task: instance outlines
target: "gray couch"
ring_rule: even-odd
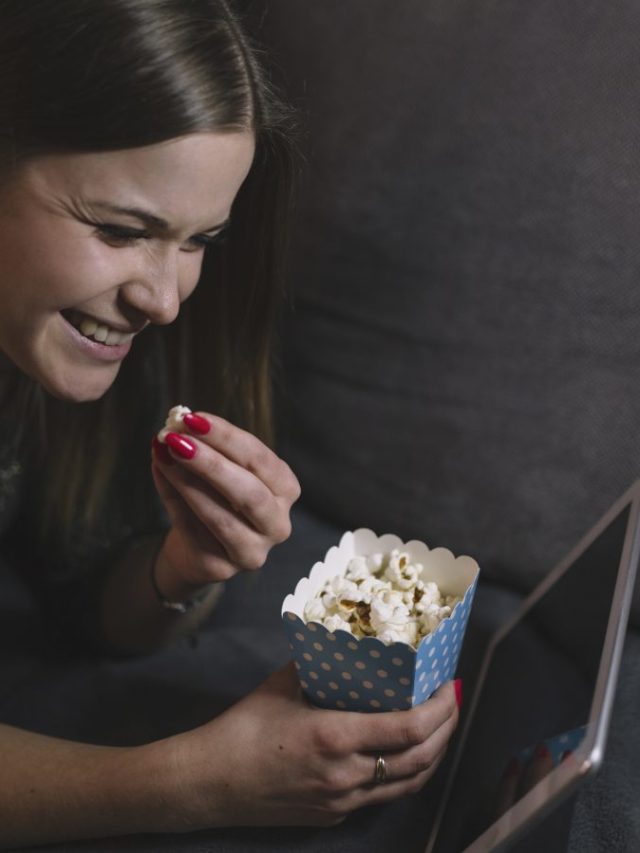
[[[249,4],[276,56],[288,93],[300,110],[306,160],[290,270],[295,300],[287,315],[280,415],[281,451],[299,475],[304,489],[290,541],[275,550],[260,576],[234,580],[194,649],[185,644],[133,662],[79,658],[50,643],[27,590],[8,573],[2,579],[0,716],[3,720],[54,734],[108,743],[137,743],[205,721],[252,688],[290,655],[278,616],[283,596],[346,528],[366,526],[474,555],[484,569],[460,663],[468,697],[487,636],[640,473],[639,317],[640,77],[639,10],[630,0],[599,3],[507,0],[481,4],[463,0],[274,1]],[[341,852],[420,851],[443,779],[436,777],[420,795],[355,815],[333,830],[225,830],[175,837],[153,836],[63,845],[46,849],[84,851]],[[574,802],[568,834],[547,830],[536,849],[590,852],[640,850],[640,743],[635,728],[640,701],[640,635],[632,629],[624,658],[609,748],[603,771]]]

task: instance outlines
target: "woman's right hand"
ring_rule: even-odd
[[[171,763],[175,773],[175,815],[180,829],[189,830],[226,825],[333,825],[342,821],[350,812],[361,807],[385,802],[420,790],[438,767],[459,719],[453,683],[444,685],[425,703],[410,710],[372,714],[314,709],[303,697],[293,665],[289,665],[266,680],[259,688],[207,725],[164,741],[164,747],[172,750]],[[376,757],[381,754],[386,762],[387,782],[376,785],[374,778]]]

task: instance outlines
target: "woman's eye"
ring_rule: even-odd
[[[109,245],[115,247],[125,247],[134,245],[138,241],[144,239],[150,239],[152,235],[146,230],[117,225],[97,223],[92,223],[99,238]],[[210,246],[223,242],[225,235],[223,231],[214,235],[204,234],[193,235],[181,249],[186,252],[200,252]]]
[[[123,226],[96,224],[95,227],[100,238],[109,245],[117,247],[121,247],[133,245],[138,240],[148,238],[149,234],[144,230],[128,228]]]
[[[221,231],[214,235],[202,234],[195,235],[190,238],[184,251],[191,252],[202,251],[210,246],[218,245],[224,242],[226,238],[226,231]]]

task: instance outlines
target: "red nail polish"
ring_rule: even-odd
[[[462,679],[455,679],[454,682],[455,695],[456,701],[458,708],[460,708],[462,704],[463,698],[462,683]]]
[[[152,447],[155,454],[160,461],[165,464],[172,464],[171,456],[167,447],[164,443],[160,442],[156,435],[152,440]]]
[[[188,426],[191,431],[198,435],[205,435],[211,430],[211,423],[205,418],[194,413],[189,413],[183,416],[184,423]]]
[[[551,754],[548,748],[543,744],[538,744],[534,751],[534,756],[538,759],[545,759],[550,758]]]
[[[192,459],[196,453],[196,446],[192,440],[178,433],[168,433],[165,439],[165,441],[169,448],[181,458],[188,460]]]

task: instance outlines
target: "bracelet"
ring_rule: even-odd
[[[158,603],[165,609],[177,613],[184,614],[203,603],[209,590],[208,588],[194,598],[182,602],[172,601],[166,598],[162,593],[157,583],[155,575],[155,569],[157,560],[164,541],[164,536],[158,547],[154,549],[150,565],[150,581]]]

